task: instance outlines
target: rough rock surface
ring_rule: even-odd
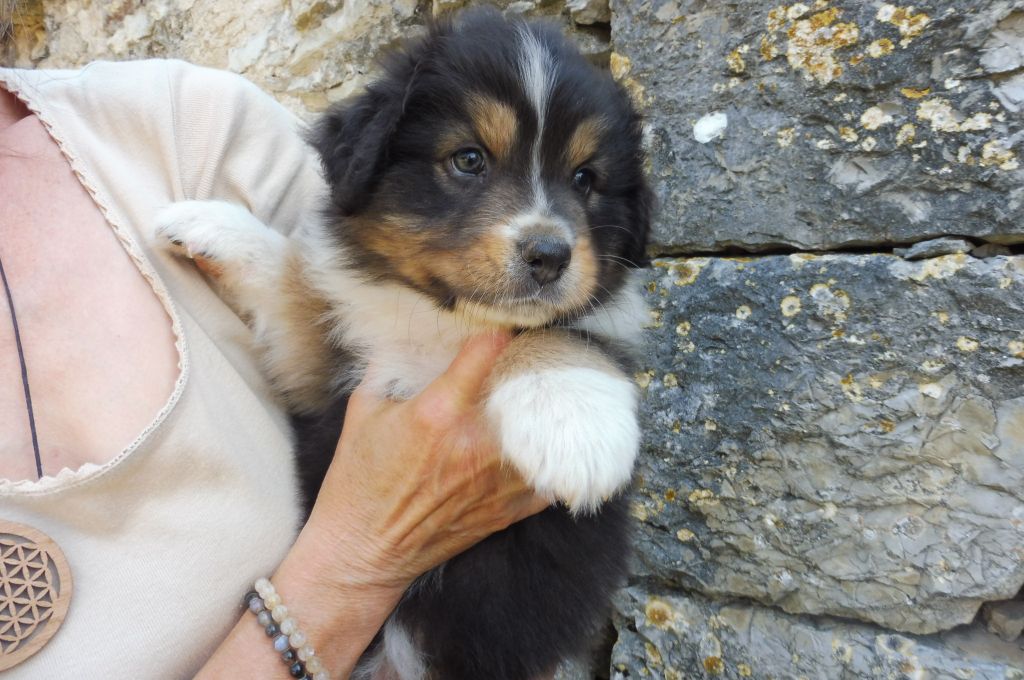
[[[645,392],[642,424],[647,435],[636,512],[642,519],[641,574],[708,594],[749,597],[791,612],[829,614],[870,621],[903,631],[931,632],[971,621],[983,601],[1012,598],[1024,579],[1024,256],[977,259],[961,254],[910,262],[891,255],[762,257],[749,260],[716,258],[655,261],[647,288],[653,309],[649,365],[637,376]]]
[[[976,626],[937,636],[918,636],[893,633],[872,626],[832,620],[790,616],[773,609],[736,602],[715,602],[701,596],[653,593],[641,587],[630,587],[619,595],[620,617],[617,622],[621,635],[612,655],[612,679],[663,678],[667,680],[702,678],[785,680],[883,680],[915,678],[933,680],[1024,680],[1019,647],[994,638]]]
[[[653,170],[663,207],[657,231],[660,253],[703,252],[734,246],[750,251],[771,248],[824,249],[852,245],[911,242],[947,233],[1005,242],[1024,242],[1024,173],[1016,151],[1024,126],[1019,112],[1024,104],[1024,4],[999,0],[926,0],[909,4],[844,0],[819,0],[785,5],[758,0],[711,3],[700,0],[620,0],[612,5],[613,67],[650,111]],[[694,140],[694,124],[714,113],[725,113],[729,123],[720,137],[703,144]]]

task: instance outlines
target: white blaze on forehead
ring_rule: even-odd
[[[525,92],[536,114],[537,124],[536,135],[531,148],[531,180],[535,209],[544,210],[547,206],[547,201],[541,180],[540,147],[544,132],[545,118],[551,91],[553,86],[555,68],[551,54],[537,37],[524,27],[520,29],[521,49],[519,66]]]

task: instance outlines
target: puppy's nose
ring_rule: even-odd
[[[530,268],[533,279],[542,286],[558,279],[567,267],[571,258],[571,247],[567,242],[560,238],[545,235],[528,237],[519,243],[519,250],[522,258]]]

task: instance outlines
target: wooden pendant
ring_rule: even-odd
[[[0,671],[11,668],[33,655],[51,639],[64,621],[69,606],[72,590],[71,572],[63,553],[53,540],[34,528],[0,519]]]

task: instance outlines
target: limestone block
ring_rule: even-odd
[[[747,258],[658,259],[649,274],[647,295],[652,308],[648,362],[636,376],[644,394],[642,422],[646,440],[634,510],[642,521],[639,539],[640,575],[712,596],[752,598],[790,612],[833,615],[873,622],[896,630],[927,633],[970,622],[983,602],[1013,598],[1024,581],[1024,256],[977,259],[963,254],[911,261],[889,255],[802,255]]]
[[[778,610],[739,602],[715,602],[700,596],[653,592],[638,586],[625,589],[618,598],[616,624],[620,634],[611,662],[613,680],[707,678],[773,680],[890,680],[894,678],[927,678],[931,680],[1024,680],[1024,651],[1014,644],[1003,642],[977,625],[941,635],[921,636],[892,633],[869,625],[784,614]]]
[[[822,249],[883,243],[907,243],[950,233],[1007,243],[1024,241],[1024,170],[1020,166],[1019,141],[1024,124],[1024,77],[1017,69],[1024,53],[1024,9],[1005,0],[927,0],[901,4],[855,0],[820,0],[791,4],[754,0],[710,4],[701,0],[620,0],[612,4],[613,69],[648,111],[652,170],[663,209],[656,231],[658,253],[711,252],[733,246],[753,251],[779,247]],[[713,138],[695,137],[695,126],[714,114],[727,117],[727,125]]]

